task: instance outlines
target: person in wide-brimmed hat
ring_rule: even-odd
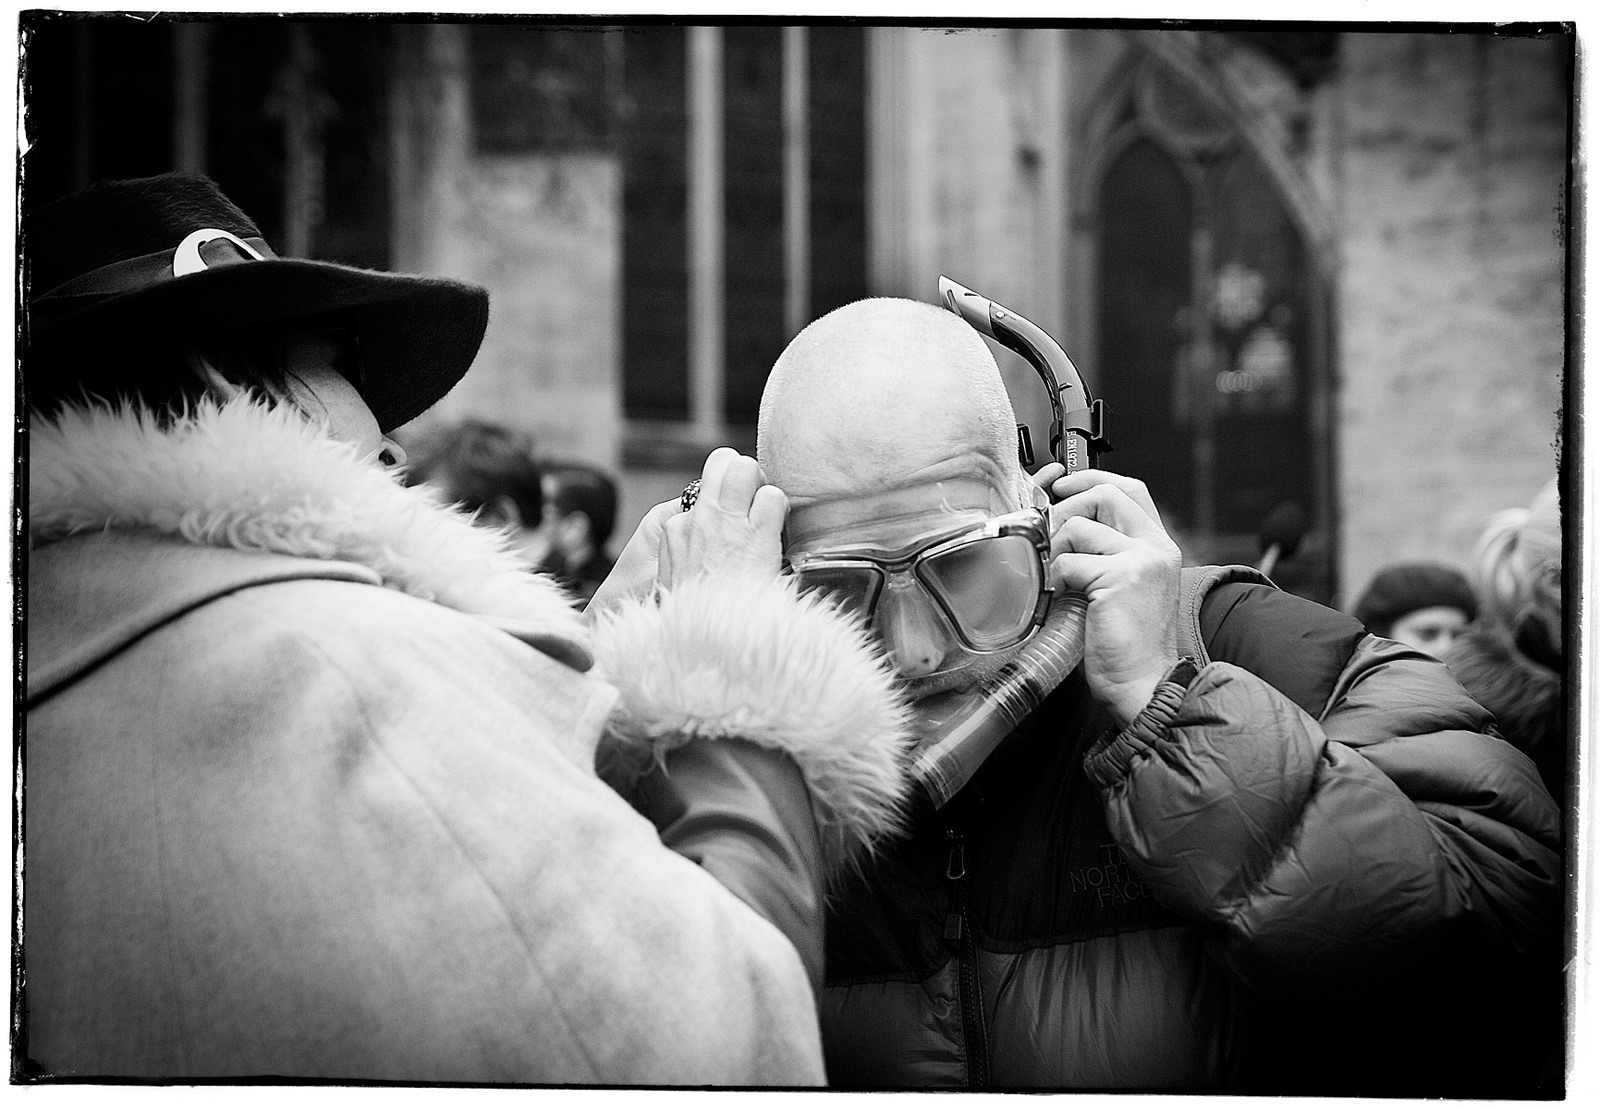
[[[28,512],[22,989],[13,1077],[192,1079],[252,1076],[407,1082],[808,1085],[824,1079],[814,1006],[824,885],[898,819],[903,709],[859,629],[830,608],[800,598],[777,571],[784,502],[751,460],[721,449],[704,466],[700,510],[680,512],[652,594],[586,626],[551,581],[523,570],[501,537],[396,476],[403,457],[386,433],[434,403],[466,372],[486,330],[488,296],[470,284],[277,257],[251,221],[206,178],[168,175],[98,185],[31,214],[24,227]]]
[[[484,337],[489,302],[485,289],[453,280],[367,270],[327,262],[277,257],[254,223],[205,178],[173,174],[138,180],[104,183],[42,208],[28,224],[30,366],[27,383],[36,408],[88,390],[104,395],[136,388],[141,397],[193,386],[182,349],[246,332],[270,334],[287,323],[345,334],[360,351],[360,396],[384,432],[410,420],[443,396],[467,371]]]

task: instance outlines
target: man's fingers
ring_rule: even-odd
[[[1047,491],[1051,490],[1053,483],[1060,479],[1066,472],[1065,468],[1060,462],[1050,462],[1036,471],[1031,480],[1037,486]]]
[[[1067,496],[1099,484],[1109,484],[1125,488],[1133,486],[1143,487],[1144,483],[1138,479],[1117,473],[1096,468],[1084,468],[1057,477],[1054,484],[1061,486],[1060,495]]]
[[[1144,482],[1127,476],[1097,469],[1085,469],[1057,478],[1050,487],[1051,494],[1058,500],[1064,500],[1094,488],[1105,486],[1118,489],[1137,505],[1151,518],[1159,522],[1159,514]]]
[[[1108,555],[1120,553],[1138,545],[1139,541],[1116,528],[1079,514],[1068,519],[1052,535],[1052,552],[1056,554],[1070,552],[1095,555]]]
[[[780,533],[788,511],[788,497],[776,486],[763,484],[755,492],[749,512],[750,523],[758,534],[769,533],[776,535]]]
[[[1157,515],[1146,494],[1142,504],[1119,485],[1102,482],[1070,495],[1050,508],[1052,523],[1074,517],[1086,517],[1108,525],[1127,535],[1144,538],[1167,537]],[[1057,489],[1078,475],[1070,475],[1055,485]]]
[[[1050,564],[1050,584],[1052,588],[1064,588],[1087,593],[1106,568],[1106,557],[1099,555],[1068,552],[1055,555]]]

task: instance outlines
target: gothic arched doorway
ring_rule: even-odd
[[[1096,388],[1112,407],[1115,450],[1106,465],[1143,479],[1196,560],[1256,563],[1264,527],[1298,509],[1308,530],[1298,555],[1273,570],[1281,585],[1324,601],[1332,594],[1331,460],[1327,436],[1328,290],[1304,224],[1272,168],[1214,90],[1204,91],[1154,56],[1138,55],[1106,111],[1092,194],[1094,198]]]

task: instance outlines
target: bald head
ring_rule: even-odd
[[[986,480],[1010,496],[1020,497],[1027,480],[1016,458],[1015,416],[996,363],[980,335],[954,314],[921,302],[878,297],[852,303],[823,316],[800,332],[777,360],[763,392],[758,425],[757,453],[768,480],[782,488],[796,505],[872,494],[915,484],[964,476]]]

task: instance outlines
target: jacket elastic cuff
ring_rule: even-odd
[[[597,616],[593,638],[597,675],[617,687],[620,695],[602,755],[623,780],[692,739],[737,737],[791,755],[811,792],[828,877],[834,879],[878,839],[899,828],[908,787],[905,765],[910,740],[908,714],[892,675],[860,625],[820,598],[800,595],[790,578],[697,579],[651,597],[633,599]]]
[[[1168,729],[1193,682],[1183,683],[1164,681],[1159,684],[1146,707],[1121,731],[1098,741],[1083,758],[1086,775],[1100,788],[1108,787],[1126,773],[1137,756],[1151,749],[1167,735]]]

